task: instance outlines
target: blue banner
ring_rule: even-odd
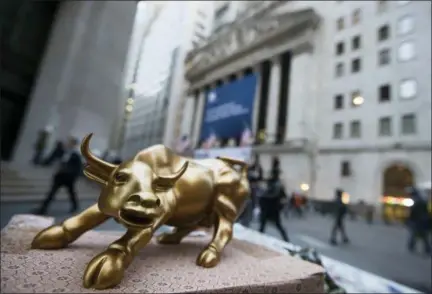
[[[206,101],[200,135],[199,148],[205,149],[229,146],[229,147],[242,146],[251,146],[253,139],[252,128],[253,110],[257,78],[256,74],[250,74],[238,80],[223,85],[211,90],[206,93]]]

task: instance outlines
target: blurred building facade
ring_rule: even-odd
[[[135,52],[139,57],[139,66],[135,86],[135,97],[127,97],[131,103],[125,106],[130,109],[130,114],[126,114],[127,118],[122,149],[123,156],[131,156],[138,151],[151,145],[162,143],[173,148],[175,143],[173,139],[173,114],[177,112],[178,103],[181,102],[182,93],[185,85],[183,60],[187,52],[204,41],[210,35],[213,7],[212,2],[196,1],[181,2],[175,1],[146,1],[142,19],[150,18],[150,13],[154,13],[153,5],[160,5],[161,9],[158,16],[151,25],[149,33],[143,40],[144,44],[141,50]],[[142,36],[138,31],[134,47]],[[131,62],[128,67],[131,69],[136,65]],[[136,31],[142,30],[139,26],[135,26]],[[129,72],[130,78],[133,73]]]
[[[70,134],[79,138],[92,131],[96,135],[91,147],[103,150],[109,146],[115,121],[121,107],[124,88],[124,70],[137,3],[136,1],[111,2],[75,2],[53,1],[49,2],[13,1],[2,4],[2,60],[1,91],[2,159],[9,160],[19,163],[28,163],[31,159],[35,142],[39,131],[48,128],[51,132],[51,140],[66,139]]]
[[[240,1],[231,8],[232,2],[220,2],[216,8],[214,33],[206,44],[188,53],[186,75],[189,85],[184,98],[186,102],[180,119],[183,123],[176,129],[176,136],[189,135],[196,147],[203,113],[205,92],[213,87],[252,71],[259,73],[260,83],[256,93],[254,116],[254,131],[257,137],[254,152],[260,155],[265,169],[269,171],[271,159],[275,155],[280,158],[284,180],[289,190],[308,189],[315,199],[333,200],[335,188],[344,188],[351,196],[351,201],[363,201],[376,205],[383,195],[398,195],[406,184],[431,180],[431,30],[431,2],[409,1],[260,1],[251,6]]]

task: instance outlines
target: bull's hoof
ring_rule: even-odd
[[[209,247],[203,250],[200,254],[197,259],[197,265],[207,268],[211,268],[215,266],[219,263],[220,258],[220,254],[214,247],[210,246]]]
[[[126,255],[122,251],[113,249],[108,249],[95,257],[94,257],[87,266],[84,275],[83,286],[86,288],[92,288],[100,290],[112,288],[119,284],[122,280],[124,275],[126,265],[125,258]]]
[[[43,230],[36,235],[33,240],[31,246],[32,249],[58,249],[65,248],[68,244],[66,233],[62,226],[54,225]]]
[[[179,238],[176,234],[168,233],[163,233],[157,237],[157,241],[159,244],[170,245],[175,245],[180,243],[181,242],[181,238]]]

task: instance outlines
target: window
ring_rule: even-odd
[[[407,114],[402,116],[402,134],[406,135],[415,134],[416,132],[416,118],[415,114]]]
[[[397,25],[397,29],[398,35],[406,35],[410,33],[414,30],[414,20],[412,16],[407,15],[399,19]]]
[[[341,123],[335,123],[333,127],[333,138],[336,139],[341,139],[343,135],[343,124]]]
[[[410,41],[406,41],[408,42],[404,42],[399,46],[398,51],[398,57],[399,61],[408,61],[414,58],[415,54],[414,43]]]
[[[336,55],[338,55],[338,56],[343,54],[344,52],[344,43],[342,42],[338,42],[336,45]]]
[[[341,94],[339,94],[334,97],[334,109],[342,109],[343,107],[343,95]]]
[[[356,9],[353,13],[352,18],[352,24],[354,25],[359,23],[361,19],[361,11],[360,9]]]
[[[379,87],[379,101],[380,103],[385,102],[387,102],[391,100],[391,89],[389,84],[387,84]]]
[[[388,7],[388,1],[378,1],[377,4],[378,6],[377,7],[378,13],[382,13],[386,11]]]
[[[390,49],[383,49],[379,51],[378,62],[380,66],[386,65],[390,64]]]
[[[357,90],[357,91],[352,92],[351,97],[351,104],[354,108],[355,107],[362,105],[364,103],[364,99],[361,95],[360,91]]]
[[[335,76],[338,77],[339,77],[343,76],[344,72],[344,68],[343,63],[337,63],[335,72]]]
[[[384,41],[388,39],[389,39],[390,35],[390,29],[388,25],[384,25],[380,27],[378,31],[378,41]]]
[[[337,23],[337,30],[340,31],[344,29],[344,21],[343,17],[339,17],[341,18],[338,18]]]
[[[352,38],[352,49],[353,51],[359,49],[360,49],[361,45],[361,37],[358,35]]]
[[[341,164],[341,176],[343,177],[347,177],[351,175],[351,169],[350,162],[348,161],[342,161]]]
[[[379,121],[379,135],[382,136],[391,136],[392,132],[391,123],[391,117],[381,117]]]
[[[361,62],[360,58],[355,58],[357,59],[352,60],[352,65],[351,69],[352,73],[356,73],[360,71],[361,67]]]
[[[415,97],[417,93],[417,84],[416,80],[412,79],[404,79],[406,80],[402,80],[399,87],[399,92],[400,98],[405,99],[410,99]]]
[[[353,138],[360,138],[361,134],[361,126],[360,121],[352,121],[350,125],[350,137]]]

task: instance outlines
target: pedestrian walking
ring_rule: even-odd
[[[259,187],[259,185],[263,178],[263,170],[258,155],[255,156],[253,163],[249,166],[248,171],[248,179],[250,186],[250,198],[247,202],[244,210],[239,219],[239,222],[244,226],[249,227],[249,226],[253,219],[254,210],[257,206],[257,202]]]
[[[38,136],[36,142],[34,146],[34,155],[32,161],[34,165],[38,165],[42,163],[42,158],[47,144],[48,138],[49,133],[45,130],[41,130],[40,132],[39,130]]]
[[[286,198],[286,195],[284,191],[284,188],[279,178],[275,177],[270,177],[267,181],[267,189],[259,199],[260,211],[260,226],[259,231],[264,234],[266,223],[269,221],[274,224],[280,233],[284,241],[289,242],[288,234],[287,233],[282,225],[281,218],[281,211],[283,207],[284,203],[283,203]]]
[[[35,213],[41,214],[45,214],[47,210],[49,205],[54,198],[56,194],[60,188],[65,187],[69,194],[70,199],[72,206],[71,212],[74,212],[78,210],[78,200],[76,194],[75,185],[78,178],[81,173],[82,169],[82,162],[79,150],[78,149],[78,140],[71,137],[68,142],[62,161],[59,168],[53,176],[53,178],[50,190],[47,195],[40,208]]]
[[[55,162],[58,160],[61,160],[65,152],[64,147],[64,145],[60,140],[56,142],[56,144],[54,148],[50,154],[43,163],[44,166],[50,166]]]
[[[347,205],[343,202],[343,190],[339,189],[336,190],[335,209],[335,219],[333,227],[331,232],[330,243],[333,245],[337,245],[337,232],[339,231],[341,235],[343,243],[349,243],[349,239],[347,236],[344,223],[345,218],[348,211]]]
[[[410,234],[408,240],[408,249],[410,252],[414,252],[416,244],[419,238],[423,244],[423,249],[425,254],[431,254],[431,247],[428,234],[430,223],[430,217],[428,212],[427,203],[423,198],[417,188],[412,187],[408,189],[408,191],[414,203],[410,208],[409,216],[407,222],[408,228]]]

